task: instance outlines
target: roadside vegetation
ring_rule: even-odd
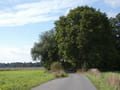
[[[103,72],[102,75],[105,81],[105,82],[114,87],[115,87],[115,90],[120,90],[120,72]]]
[[[68,75],[64,70],[61,63],[59,62],[54,62],[52,64],[51,63],[50,72],[55,73],[56,78],[58,78],[67,77]]]
[[[21,70],[23,71],[19,70],[21,71],[0,71],[0,90],[29,90],[34,87],[48,81],[56,78],[54,73],[45,73],[45,70]]]
[[[98,90],[120,90],[120,73],[118,72],[97,72],[95,70],[91,71],[87,71],[89,72],[84,74],[91,80]]]

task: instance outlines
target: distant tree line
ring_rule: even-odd
[[[15,63],[0,63],[0,68],[9,68],[22,67],[41,67],[40,63],[33,63],[31,62],[27,63],[23,63],[17,62]]]
[[[120,14],[119,14],[114,18],[108,18],[106,14],[101,12],[101,11],[91,7],[86,6],[82,6],[70,10],[68,14],[65,16],[61,16],[55,23],[55,27],[51,30],[44,33],[40,36],[40,38],[39,42],[35,43],[33,49],[32,47],[31,53],[33,60],[40,60],[41,64],[48,69],[50,69],[50,65],[54,62],[61,62],[65,70],[76,70],[84,67],[85,68],[89,69],[90,68],[97,68],[103,70],[120,70]]]

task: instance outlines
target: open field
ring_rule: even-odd
[[[114,72],[114,73],[113,72],[103,72],[103,73],[101,73],[102,77],[93,76],[94,75],[88,74],[88,73],[85,74],[94,84],[98,90],[120,90],[119,84],[120,85],[120,72]],[[115,85],[117,83],[115,82],[115,78],[118,82],[117,82],[118,85]],[[114,83],[114,85],[110,85],[111,83]],[[113,76],[113,73],[115,76]],[[114,77],[114,78],[113,77]],[[108,79],[108,80],[107,80]],[[112,79],[113,79],[113,80]]]
[[[40,70],[44,68],[42,67],[18,67],[14,68],[0,68],[0,71],[6,71],[19,70]]]
[[[38,85],[40,85],[40,84],[53,79],[55,78],[54,74],[51,74],[45,73],[45,70],[24,70],[20,71],[0,71],[0,90],[29,90],[29,89]]]

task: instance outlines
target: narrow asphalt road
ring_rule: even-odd
[[[43,84],[37,87],[30,89],[33,90],[97,90],[91,82],[86,76],[79,74],[69,74],[69,77],[60,79],[53,80]]]

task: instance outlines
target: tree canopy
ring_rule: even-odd
[[[101,69],[103,68],[110,69],[115,69],[114,67],[118,61],[118,54],[115,47],[116,40],[114,34],[114,30],[109,22],[111,20],[113,24],[114,24],[113,27],[117,24],[112,21],[117,21],[111,18],[110,20],[109,20],[105,13],[103,13],[99,10],[97,10],[94,8],[86,6],[81,6],[76,8],[70,10],[68,14],[65,16],[61,16],[55,23],[54,31],[50,31],[45,33],[40,37],[41,39],[37,44],[36,42],[34,46],[32,49],[32,56],[34,60],[39,59],[40,59],[43,64],[48,67],[50,66],[51,62],[58,61],[63,63],[64,68],[70,68],[74,70],[81,68],[84,66],[87,68],[93,68],[93,67]],[[118,14],[117,18],[119,18],[120,15]],[[117,64],[119,67],[120,63]],[[117,69],[119,68],[118,66]]]
[[[87,67],[105,67],[103,66],[110,67],[111,65],[112,64],[108,62],[114,62],[112,61],[116,58],[113,55],[115,54],[114,43],[114,38],[112,34],[112,30],[107,17],[105,13],[101,13],[99,10],[95,10],[94,8],[86,6],[81,6],[83,7],[78,7],[74,9],[70,10],[69,14],[67,16],[63,16],[59,18],[59,20],[55,22],[56,27],[56,40],[58,44],[59,51],[59,55],[61,55],[64,60],[69,62],[72,63],[75,68],[81,68],[84,63],[86,63]]]
[[[118,54],[116,55],[118,55],[117,58],[116,62],[114,66],[117,68],[120,68],[120,14],[119,12],[116,16],[116,17],[113,18],[112,16],[109,20],[112,27],[114,38],[115,36],[115,47],[117,51]]]
[[[112,16],[109,20],[113,30],[113,34],[116,39],[116,46],[117,50],[119,50],[120,52],[120,13],[118,14],[117,14],[115,18],[112,18]]]
[[[57,61],[58,61],[59,56],[58,55],[57,43],[56,42],[54,38],[55,30],[51,30],[49,31],[48,31],[44,33],[40,36],[40,38],[39,42],[35,43],[33,49],[32,47],[31,52],[33,60],[40,60],[41,64],[42,65],[48,69],[49,69],[52,62]]]

